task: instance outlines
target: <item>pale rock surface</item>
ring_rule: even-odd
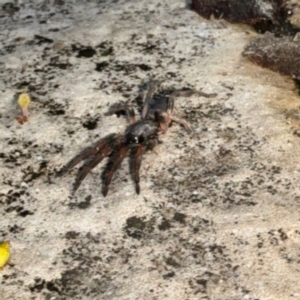
[[[11,240],[12,263],[0,272],[1,299],[153,299],[275,300],[300,299],[300,222],[299,159],[300,155],[299,126],[299,98],[291,79],[253,65],[241,56],[244,46],[257,34],[246,25],[232,25],[223,21],[205,20],[186,8],[182,0],[162,1],[67,1],[19,1],[1,12],[0,85],[1,146],[0,155],[1,205],[0,238]],[[103,116],[109,105],[121,100],[129,100],[138,112],[136,100],[142,85],[150,78],[164,79],[164,88],[192,88],[217,95],[214,99],[197,96],[176,99],[177,116],[188,119],[195,132],[190,136],[177,123],[173,125],[156,148],[145,155],[141,170],[141,194],[136,196],[126,161],[115,175],[107,198],[101,196],[101,174],[104,163],[94,169],[74,196],[72,190],[76,169],[60,179],[54,175],[72,157],[98,139],[112,132],[123,132],[127,125],[125,118]],[[23,91],[32,94],[29,123],[19,125],[14,119],[19,113],[15,99],[16,94]]]

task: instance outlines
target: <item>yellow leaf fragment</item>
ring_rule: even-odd
[[[19,116],[16,118],[19,123],[22,124],[28,121],[28,107],[31,100],[29,95],[25,93],[21,93],[18,98],[17,102],[20,107],[22,111],[22,116]]]
[[[10,257],[10,245],[9,241],[5,241],[1,243],[0,244],[0,268],[4,267],[8,262]]]

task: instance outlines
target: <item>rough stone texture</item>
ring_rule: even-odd
[[[67,1],[12,2],[1,11],[0,118],[0,140],[2,147],[0,154],[1,205],[0,236],[11,241],[13,261],[0,274],[2,299],[204,299],[225,300],[248,299],[273,300],[300,299],[299,275],[300,233],[299,99],[291,79],[253,65],[241,56],[244,47],[256,34],[246,25],[231,25],[223,21],[207,21],[187,9],[182,0],[162,1],[83,1],[78,3]],[[82,149],[108,133],[124,131],[127,125],[125,118],[106,117],[107,106],[120,100],[129,101],[138,110],[136,102],[141,86],[150,78],[164,79],[166,88],[191,88],[217,94],[216,98],[194,97],[177,99],[176,111],[179,116],[190,120],[195,135],[189,135],[175,123],[161,139],[162,143],[144,157],[141,172],[141,195],[137,196],[125,162],[116,174],[106,199],[101,196],[100,176],[103,165],[93,170],[75,195],[70,192],[76,170],[61,178],[55,177],[56,171]],[[15,94],[28,91],[32,97],[29,123],[21,125],[14,120],[19,111],[15,103]]]
[[[285,37],[277,38],[271,33],[267,33],[253,39],[245,48],[243,55],[248,58],[253,62],[259,65],[281,73],[281,74],[288,75],[295,79],[300,80],[300,63],[299,59],[300,53],[300,38],[299,33],[293,38],[289,37]]]
[[[220,19],[224,19],[232,23],[243,23],[252,25],[255,30],[260,33],[271,32],[278,36],[293,36],[299,31],[299,27],[297,27],[297,23],[298,5],[294,5],[293,0],[191,0],[191,8],[204,17],[208,19],[213,16],[215,18]]]
[[[298,0],[288,0],[287,2],[287,6],[289,9],[290,14],[290,18],[289,19],[291,23],[299,28],[300,28],[300,4]]]
[[[217,18],[223,18],[231,22],[236,23],[240,23],[254,24],[263,20],[273,20],[283,3],[283,0],[191,0],[191,8],[197,12],[202,16],[209,19],[212,15]]]

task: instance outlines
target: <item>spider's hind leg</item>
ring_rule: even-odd
[[[91,170],[95,167],[106,157],[110,155],[115,147],[123,142],[123,136],[116,134],[110,134],[96,143],[96,144],[91,147],[87,148],[72,159],[66,166],[62,168],[58,175],[62,176],[63,175],[82,161],[85,160],[83,166],[79,169],[77,177],[74,184],[73,190],[76,191],[79,187],[81,183]]]
[[[135,189],[137,194],[141,193],[140,192],[140,187],[139,183],[140,181],[140,177],[139,173],[141,165],[142,160],[142,156],[145,150],[145,146],[144,145],[140,145],[136,147],[135,147],[131,150],[130,165],[130,172],[135,183]]]
[[[98,151],[93,156],[87,159],[83,165],[79,170],[76,180],[74,184],[74,191],[76,191],[79,187],[81,183],[91,170],[95,167],[106,157],[110,155],[113,151],[115,147],[123,142],[123,138],[121,135],[111,134],[102,140],[102,143],[97,143],[97,146],[94,148]]]
[[[87,159],[90,157],[95,155],[103,149],[106,145],[110,145],[114,141],[118,140],[119,138],[117,134],[111,134],[103,138],[96,143],[92,146],[88,147],[81,152],[72,159],[58,172],[58,176],[62,176],[82,161]]]

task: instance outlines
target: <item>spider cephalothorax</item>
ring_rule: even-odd
[[[94,145],[86,149],[74,158],[62,169],[61,174],[64,174],[80,162],[85,160],[84,164],[79,170],[78,175],[74,184],[74,191],[77,190],[83,180],[91,170],[99,164],[105,157],[110,157],[103,175],[103,195],[106,196],[114,173],[130,151],[130,167],[135,185],[136,194],[140,194],[139,175],[143,153],[147,150],[153,149],[157,143],[159,135],[166,132],[171,121],[177,122],[183,125],[187,131],[191,131],[190,126],[186,121],[173,115],[174,99],[177,96],[190,96],[196,92],[191,90],[180,91],[176,91],[162,97],[154,97],[159,86],[159,82],[151,82],[148,86],[147,90],[143,95],[143,106],[141,119],[136,122],[134,110],[128,104],[123,102],[113,105],[105,115],[111,115],[115,114],[119,115],[125,112],[129,116],[130,124],[123,135],[119,134],[112,134],[105,137],[100,140]],[[199,92],[202,95],[207,95]]]

